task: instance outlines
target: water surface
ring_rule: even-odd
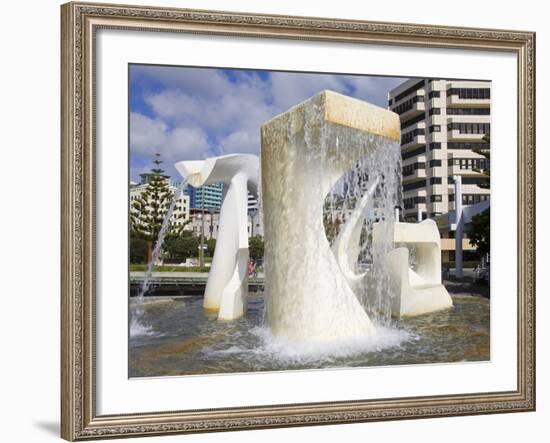
[[[490,312],[488,299],[472,296],[453,296],[454,307],[443,311],[393,322],[391,327],[381,328],[377,337],[330,345],[311,343],[297,345],[271,336],[268,329],[263,326],[263,296],[255,295],[250,298],[246,317],[237,321],[222,322],[202,310],[202,297],[160,298],[146,299],[143,308],[141,327],[130,336],[129,357],[129,377],[138,377],[264,371],[345,367],[356,367],[478,361],[490,360],[489,320]]]

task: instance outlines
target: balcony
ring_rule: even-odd
[[[450,108],[457,107],[480,108],[486,108],[490,107],[490,102],[491,102],[490,98],[484,99],[462,98],[458,95],[451,95],[447,97],[447,107]]]
[[[425,178],[427,177],[426,173],[426,169],[416,169],[411,172],[405,173],[404,171],[403,176],[403,182],[407,182],[413,180],[421,178]]]
[[[486,134],[468,133],[461,132],[457,129],[448,130],[447,137],[448,141],[463,142],[469,142],[480,143],[484,141],[483,138]]]
[[[417,90],[417,94],[406,100],[401,101],[390,109],[401,116],[401,121],[407,120],[418,114],[425,112],[424,95],[419,95]]]
[[[471,108],[486,108],[490,107],[490,98],[491,92],[489,87],[479,87],[475,88],[465,87],[453,87],[447,90],[447,108],[454,108],[466,107]]]
[[[425,134],[425,129],[421,128],[417,128],[402,135],[401,140],[401,146],[402,150],[404,150],[425,145],[426,141]]]
[[[402,121],[410,119],[410,118],[423,113],[425,112],[425,103],[423,102],[417,102],[413,104],[412,104],[409,109],[400,114],[400,117]]]

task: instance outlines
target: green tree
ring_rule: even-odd
[[[143,239],[147,242],[147,261],[151,261],[152,250],[154,242],[157,241],[163,222],[173,198],[173,192],[170,188],[168,176],[164,175],[164,170],[159,166],[163,163],[158,152],[153,161],[154,166],[151,168],[146,186],[137,199],[132,201],[130,211],[131,237]],[[172,237],[181,233],[186,223],[177,225],[173,223],[177,220],[172,219],[170,225],[168,235]]]
[[[137,237],[130,237],[130,263],[143,264],[147,263],[148,246],[147,241],[141,238]]]
[[[197,254],[199,246],[199,237],[194,237],[190,231],[184,231],[178,236],[171,236],[166,239],[164,248],[170,258],[182,262],[189,258],[195,257]]]
[[[486,254],[490,252],[490,207],[484,211],[472,217],[468,232],[468,235],[470,239],[470,244],[476,247],[480,254]]]
[[[249,254],[252,259],[259,259],[263,258],[264,254],[264,242],[262,237],[260,236],[254,236],[249,239]]]

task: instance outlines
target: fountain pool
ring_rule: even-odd
[[[130,337],[129,361],[130,377],[168,376],[266,371],[379,366],[459,362],[470,361],[486,361],[490,359],[489,319],[489,300],[478,296],[460,295],[453,297],[454,307],[446,310],[416,317],[394,321],[391,328],[381,328],[376,336],[362,342],[360,340],[340,342],[332,347],[324,343],[307,342],[293,343],[272,336],[263,324],[264,303],[263,294],[250,294],[248,302],[248,311],[246,317],[230,322],[220,322],[215,315],[209,315],[202,307],[202,297],[190,296],[175,298],[152,297],[143,303],[143,317],[149,328],[142,335]]]

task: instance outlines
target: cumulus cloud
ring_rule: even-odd
[[[406,79],[360,76],[236,70],[227,71],[215,69],[176,67],[134,66],[131,70],[131,80],[132,110],[130,122],[130,137],[133,175],[149,161],[156,152],[160,152],[167,165],[167,173],[174,172],[170,165],[182,159],[201,159],[209,156],[240,152],[259,153],[260,145],[259,129],[261,124],[294,105],[325,89],[331,90],[363,99],[385,107],[387,91]]]

